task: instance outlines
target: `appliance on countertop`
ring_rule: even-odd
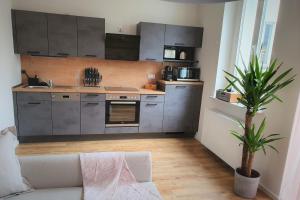
[[[174,70],[175,68],[171,66],[167,66],[164,68],[163,75],[164,80],[169,81],[175,80],[175,75],[174,77],[175,73],[174,75],[175,70]]]
[[[101,76],[98,70],[99,69],[93,68],[86,68],[84,71],[84,78],[83,82],[85,87],[98,87],[98,86],[102,79],[102,74]]]
[[[138,127],[139,125],[140,100],[140,95],[138,94],[131,93],[126,93],[123,91],[124,93],[106,94],[106,118],[105,116],[106,127]],[[108,91],[120,91],[120,93],[123,88],[111,87],[106,87],[106,90],[109,89]],[[127,90],[131,88],[125,88]],[[132,88],[130,89],[134,89],[136,88]]]
[[[28,87],[51,87],[52,81],[49,84],[45,82],[39,80],[38,76],[36,74],[34,77],[30,77],[27,73],[26,70],[21,70],[21,74],[25,74],[27,78]]]
[[[176,80],[179,81],[200,81],[200,68],[192,67],[177,67],[176,70]]]

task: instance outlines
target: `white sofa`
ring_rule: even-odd
[[[82,178],[80,165],[79,154],[66,154],[62,155],[52,155],[30,156],[19,157],[22,174],[25,177],[35,190],[31,192],[25,193],[9,198],[9,200],[82,200],[83,198]],[[131,152],[125,154],[125,158],[131,171],[135,176],[138,182],[142,183],[146,187],[150,188],[155,193],[159,195],[159,193],[152,180],[151,154],[148,152]]]

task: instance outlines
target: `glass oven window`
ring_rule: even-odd
[[[137,104],[127,104],[115,102],[111,102],[109,105],[109,115],[108,123],[114,124],[121,123],[137,123],[138,119],[137,118],[136,112],[137,114]]]

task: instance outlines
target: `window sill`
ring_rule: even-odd
[[[240,109],[246,112],[246,107],[243,105],[239,103],[232,103],[221,100],[213,96],[210,96],[210,99],[218,104],[222,106],[231,108],[235,109],[237,109],[235,108]],[[263,111],[258,111],[257,114],[261,114],[265,112]]]

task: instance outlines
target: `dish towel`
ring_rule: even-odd
[[[127,163],[125,159],[125,153],[121,152],[105,152],[101,153],[80,153],[80,159],[82,172],[84,193],[84,200],[151,200],[160,200],[160,197],[158,196],[149,189],[145,187],[141,184],[137,182],[134,176],[128,167]]]

